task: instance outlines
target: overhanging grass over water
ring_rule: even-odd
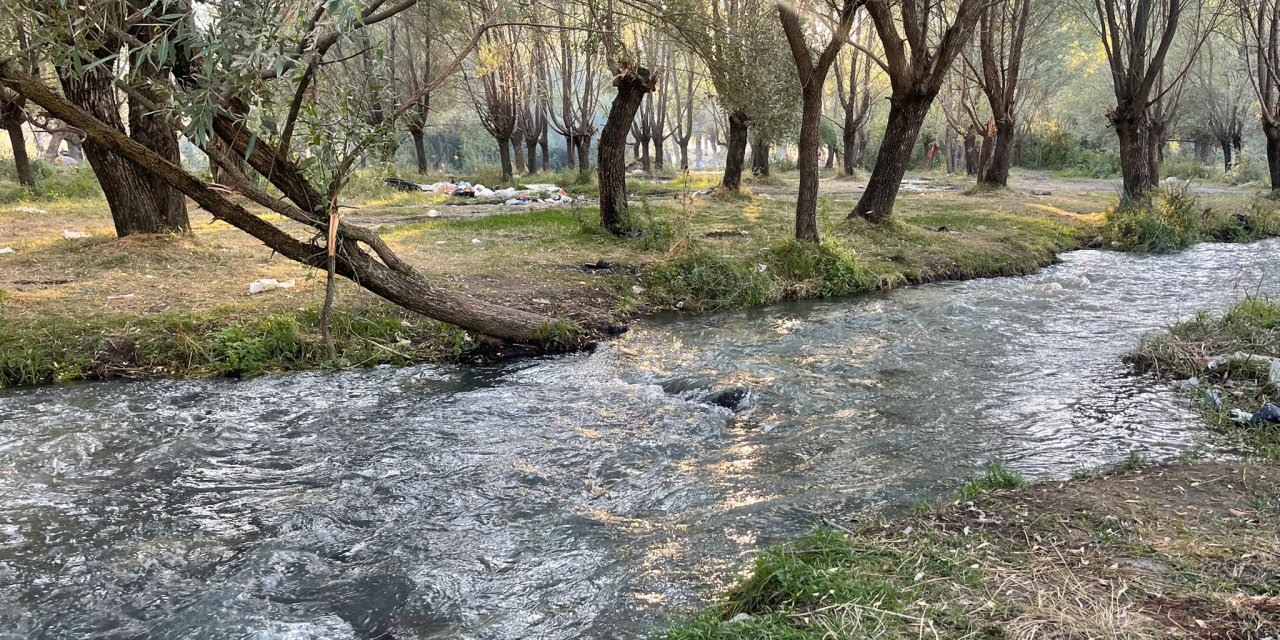
[[[1270,379],[1270,358],[1280,358],[1280,303],[1266,298],[1245,298],[1219,316],[1203,311],[1191,319],[1145,337],[1127,359],[1141,371],[1150,372],[1166,380],[1187,380],[1197,377],[1198,383],[1192,391],[1196,396],[1195,401],[1211,424],[1223,431],[1239,436],[1247,445],[1265,457],[1280,462],[1280,424],[1246,424],[1231,418],[1232,410],[1256,412],[1265,402],[1280,402],[1280,391]],[[1210,369],[1208,365],[1216,359],[1222,359],[1223,363]]]

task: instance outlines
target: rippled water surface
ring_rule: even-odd
[[[1202,308],[1220,309],[1247,291],[1278,293],[1280,242],[1204,246],[1174,256],[1140,257],[1082,250],[1036,276],[908,288],[878,296],[646,323],[597,353],[477,369],[433,366],[225,381],[110,383],[0,391],[0,637],[98,638],[593,638],[641,636],[712,590],[761,545],[803,532],[819,519],[869,507],[897,508],[948,491],[993,457],[1032,477],[1065,477],[1073,470],[1121,460],[1135,449],[1150,457],[1170,458],[1189,447],[1213,447],[1182,399],[1147,379],[1129,377],[1117,359],[1144,333]],[[704,400],[726,386],[750,388],[749,408],[736,414]]]

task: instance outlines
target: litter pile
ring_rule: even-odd
[[[535,202],[542,203],[570,203],[574,200],[560,187],[554,184],[530,184],[520,191],[512,187],[495,190],[480,184],[472,184],[466,181],[457,181],[451,178],[448,182],[438,182],[430,184],[420,184],[397,178],[386,178],[386,184],[398,190],[470,198],[501,199],[505,205],[522,205]]]

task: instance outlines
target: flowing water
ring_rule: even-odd
[[[714,316],[650,321],[594,353],[481,368],[436,366],[270,377],[246,381],[166,381],[88,384],[0,392],[0,637],[97,638],[598,638],[643,636],[709,594],[762,545],[802,533],[824,516],[840,518],[862,508],[898,509],[949,492],[992,458],[1034,478],[1059,478],[1141,452],[1149,458],[1170,458],[1191,447],[1216,449],[1183,398],[1149,379],[1129,376],[1118,358],[1144,333],[1202,308],[1221,309],[1245,292],[1280,293],[1280,240],[1248,245],[1204,245],[1176,255],[1148,257],[1081,250],[1034,276],[915,287],[851,300],[791,304]],[[747,407],[736,413],[704,401],[714,389],[748,387]]]

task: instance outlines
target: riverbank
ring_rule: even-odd
[[[955,501],[902,519],[845,524],[832,522],[792,545],[765,550],[738,583],[698,617],[664,633],[668,640],[772,638],[802,639],[835,637],[1280,638],[1280,530],[1274,526],[1280,505],[1280,427],[1269,420],[1241,421],[1239,410],[1255,411],[1277,395],[1269,364],[1280,355],[1280,304],[1261,298],[1245,298],[1220,315],[1205,313],[1145,337],[1125,359],[1140,371],[1183,384],[1209,423],[1262,462],[1188,462],[1149,467],[1136,457],[1118,469],[1092,477],[1031,485],[997,465],[963,487]]]
[[[589,325],[620,324],[640,315],[675,309],[700,313],[790,299],[836,296],[941,280],[1026,274],[1054,262],[1058,254],[1096,241],[1113,194],[1076,189],[1066,180],[1051,189],[970,194],[963,179],[922,179],[902,195],[894,224],[875,226],[843,220],[858,195],[859,183],[825,180],[819,218],[826,237],[820,250],[790,242],[794,190],[783,176],[757,188],[758,195],[730,198],[694,195],[708,177],[699,174],[683,187],[677,182],[637,185],[634,212],[643,235],[620,239],[603,232],[588,197],[566,207],[525,209],[515,207],[441,204],[440,197],[371,190],[348,218],[376,229],[403,256],[439,284],[494,301]],[[186,237],[111,238],[110,219],[100,200],[76,200],[7,206],[0,213],[0,244],[15,251],[0,257],[0,386],[89,379],[225,375],[498,357],[462,331],[406,314],[345,281],[339,283],[335,337],[340,359],[331,361],[321,342],[318,319],[324,286],[322,274],[275,256],[244,234],[193,211],[194,233]],[[1245,194],[1206,195],[1208,204],[1224,211],[1248,206]],[[293,283],[293,287],[249,295],[249,284],[261,278]],[[86,239],[66,239],[66,231],[90,234]]]
[[[668,640],[768,638],[798,640],[838,637],[917,638],[1028,637],[1047,638],[1265,638],[1280,635],[1280,530],[1273,525],[1280,514],[1280,466],[1250,463],[1181,463],[1112,473],[1084,479],[1019,487],[1021,480],[996,467],[965,488],[957,502],[910,517],[887,522],[834,523],[789,546],[764,551],[746,577],[697,618],[663,633]]]

